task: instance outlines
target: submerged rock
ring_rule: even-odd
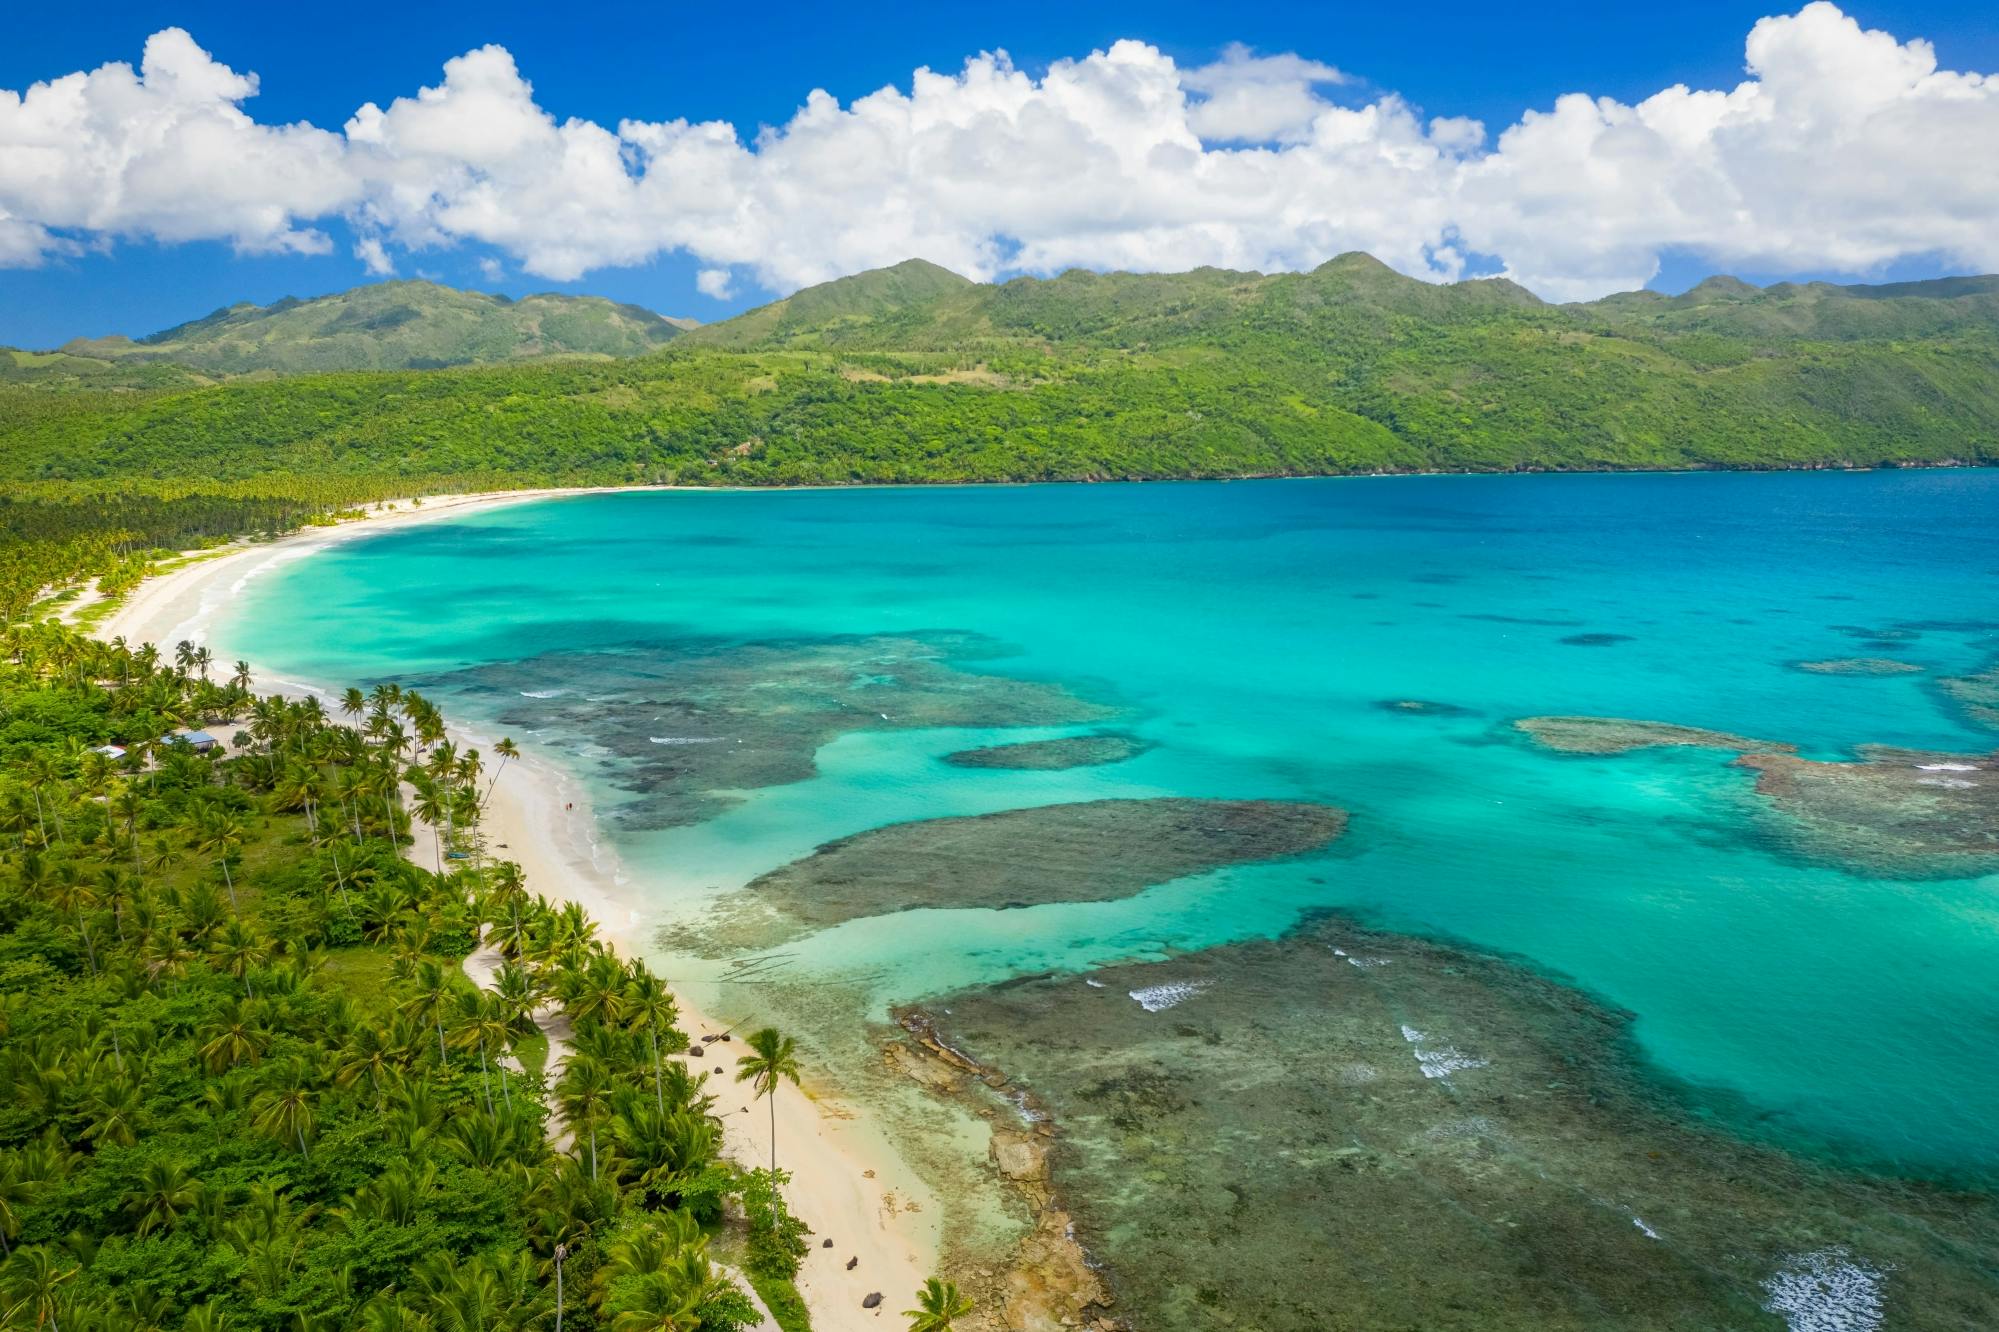
[[[923,908],[1013,908],[1060,902],[1115,900],[1182,876],[1234,864],[1277,859],[1322,849],[1341,835],[1347,816],[1335,807],[1302,802],[1158,798],[1103,800],[891,825],[832,842],[805,858],[760,877],[723,902],[708,920],[672,935],[673,944],[715,955],[765,948],[807,932],[857,918]]]
[[[1972,721],[1982,726],[1999,730],[1999,665],[1993,665],[1981,671],[1960,676],[1940,678],[1938,683],[1948,697],[1959,706]]]
[[[1650,747],[1700,747],[1747,752],[1791,753],[1797,748],[1793,745],[1746,737],[1726,732],[1662,722],[1621,718],[1578,716],[1537,716],[1517,720],[1513,726],[1547,748],[1566,753],[1597,755],[1619,754]]]
[[[1321,919],[1284,939],[1223,946],[1160,962],[1104,967],[1102,990],[1056,975],[961,992],[902,1020],[913,1059],[938,1050],[1009,1080],[991,1094],[977,1078],[960,1091],[998,1106],[991,1159],[1034,1208],[1033,1227],[997,1291],[1004,1326],[1041,1329],[1096,1326],[1113,1299],[1133,1327],[1315,1332],[1336,1327],[1521,1332],[1775,1327],[1798,1310],[1888,1308],[1910,1329],[1999,1325],[1999,1206],[1991,1194],[1831,1168],[1720,1132],[1635,1062],[1624,1017],[1522,967],[1464,950]],[[1206,986],[1204,1004],[1171,1026],[1124,999],[1125,992],[1193,980]],[[1025,1089],[1031,1089],[1032,1126],[1011,1126]],[[1350,957],[1394,956],[1392,967],[1353,968]]]
[[[1736,762],[1758,773],[1756,789],[1785,819],[1772,827],[1808,858],[1896,877],[1969,877],[1999,869],[1999,756],[1944,753],[1865,746],[1857,762],[1820,762],[1782,754],[1746,754]]]
[[[1154,748],[1154,742],[1126,733],[1106,732],[1096,734],[986,747],[955,752],[944,757],[944,762],[960,767],[1035,770],[1058,770],[1115,763],[1138,757]]]
[[[1106,722],[1119,714],[1117,707],[1054,684],[965,667],[1005,656],[1005,645],[976,634],[935,633],[738,641],[691,635],[486,664],[422,679],[422,687],[487,695],[502,703],[495,723],[536,737],[537,745],[593,766],[629,797],[606,812],[630,828],[662,828],[714,817],[732,798],[720,794],[798,781],[813,775],[815,752],[848,731],[953,727],[1065,726]]]
[[[1479,715],[1477,710],[1449,703],[1430,700],[1410,699],[1378,700],[1374,706],[1378,709],[1399,715],[1443,717],[1467,717]]]
[[[1848,658],[1795,662],[1793,668],[1806,673],[1874,677],[1921,673],[1924,667],[1890,658]]]

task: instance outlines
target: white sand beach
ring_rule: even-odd
[[[804,1088],[779,1091],[776,1116],[779,1164],[793,1176],[787,1195],[793,1209],[815,1232],[798,1281],[816,1327],[826,1331],[893,1325],[925,1278],[934,1273],[941,1243],[938,1202],[861,1107],[816,1092],[809,1067]],[[581,782],[530,752],[505,768],[485,821],[494,855],[520,863],[530,889],[553,900],[578,902],[598,921],[601,935],[628,955],[647,955],[644,898],[620,880],[615,854],[600,841]],[[97,637],[156,643],[166,650],[183,638],[210,647],[221,661],[239,658],[215,632],[215,618],[251,580],[274,568],[345,540],[520,502],[591,492],[541,490],[430,498],[418,509],[405,502],[335,526],[303,530],[280,539],[223,548],[145,582],[92,628]],[[695,1063],[710,1073],[729,1156],[748,1165],[767,1164],[771,1155],[768,1111],[732,1080],[740,1041],[717,1042]],[[676,991],[689,1038],[724,1033],[732,1023],[693,1008],[684,992]],[[266,693],[324,692],[331,683],[278,680],[251,662],[255,688]],[[453,740],[489,752],[494,738],[455,726]],[[413,858],[428,866],[432,850],[421,828]],[[878,1309],[863,1310],[862,1300],[876,1291],[884,1296]]]

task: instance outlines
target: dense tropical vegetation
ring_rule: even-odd
[[[484,859],[478,819],[499,772],[447,739],[435,707],[392,684],[346,694],[336,721],[313,700],[254,699],[242,665],[225,670],[190,643],[171,652],[89,640],[54,625],[14,621],[0,646],[0,1076],[11,1091],[0,1108],[0,1325],[80,1329],[308,1329],[733,1328],[755,1321],[753,1306],[709,1255],[729,1197],[744,1199],[752,1276],[781,1296],[805,1246],[777,1191],[784,1177],[723,1163],[704,1078],[666,1054],[686,1046],[671,993],[642,963],[617,957],[582,910],[532,895],[515,866]],[[559,1011],[574,1030],[557,1071],[541,1023]],[[429,869],[403,854],[417,822],[439,833]],[[206,754],[179,737],[193,726],[227,737]]]

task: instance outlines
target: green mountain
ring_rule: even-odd
[[[1069,274],[980,285],[918,260],[827,284],[676,339],[653,355],[616,360],[540,359],[446,370],[314,375],[99,395],[0,385],[0,482],[231,484],[250,494],[272,477],[310,477],[353,494],[523,482],[799,484],[1310,475],[1352,472],[1867,466],[1999,461],[1999,278],[1866,287],[1711,280],[1678,297],[1636,292],[1582,305],[1550,305],[1501,278],[1435,285],[1404,277],[1365,255],[1345,255],[1307,273]],[[193,346],[196,334],[178,330],[165,345]],[[365,336],[393,340],[404,322]]]
[[[243,303],[138,340],[121,337],[76,340],[59,351],[70,364],[47,367],[46,374],[75,374],[80,382],[105,378],[102,368],[162,363],[216,378],[268,372],[284,374],[381,369],[421,369],[561,356],[622,357],[648,352],[682,334],[685,323],[599,297],[540,294],[519,299],[454,289],[423,281],[392,281],[308,300],[286,298],[266,307]]]
[[[1367,254],[1349,252],[1305,274],[1263,274],[1206,268],[1178,274],[1098,273],[1075,269],[1052,279],[1021,278],[997,285],[975,284],[919,260],[830,283],[696,332],[694,342],[718,347],[932,349],[998,340],[1132,347],[1227,341],[1232,332],[1257,326],[1329,346],[1368,335],[1351,321],[1384,316],[1439,325],[1497,324],[1666,338],[1703,333],[1774,343],[1910,338],[1999,332],[1999,275],[1880,285],[1784,284],[1762,289],[1730,276],[1711,277],[1677,298],[1646,290],[1619,294],[1592,303],[1552,306],[1506,278],[1484,278],[1437,285],[1398,273]],[[936,276],[918,288],[887,279],[918,269]]]
[[[972,281],[926,260],[912,259],[888,268],[868,271],[804,289],[721,324],[695,329],[696,342],[717,347],[741,347],[766,344],[849,325],[867,326],[907,309],[926,307],[980,289]]]

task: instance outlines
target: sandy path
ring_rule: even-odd
[[[797,1281],[819,1332],[900,1325],[895,1313],[937,1268],[941,1206],[860,1107],[815,1096],[809,1072],[806,1087],[781,1089],[776,1103],[779,1164],[793,1175],[786,1198],[815,1234]],[[645,956],[642,894],[626,886],[611,850],[600,844],[584,790],[570,774],[530,753],[505,768],[487,807],[483,826],[493,855],[520,864],[531,892],[581,904],[597,922],[602,936],[628,956]],[[427,499],[420,510],[403,506],[334,527],[309,529],[271,542],[244,544],[155,578],[140,586],[93,630],[97,637],[170,646],[183,638],[210,646],[219,661],[237,658],[211,629],[217,613],[251,580],[272,568],[347,539],[533,499],[584,493],[576,491],[527,491]],[[739,1042],[719,1043],[698,1063],[711,1074],[727,1155],[750,1166],[769,1162],[768,1112],[732,1081]],[[723,1033],[735,1024],[696,1010],[678,990],[682,1027],[692,1039]],[[296,694],[325,691],[275,678],[251,664],[258,691]],[[454,727],[452,740],[490,755],[492,738]],[[862,1310],[861,1301],[875,1291],[885,1296],[879,1309]],[[419,827],[418,864],[433,851]]]

